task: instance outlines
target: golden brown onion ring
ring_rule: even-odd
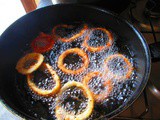
[[[128,58],[127,59],[124,55],[120,54],[116,53],[118,54],[109,55],[111,56],[107,57],[106,61],[105,59],[106,69],[107,73],[111,75],[109,76],[111,76],[116,79],[123,79],[121,80],[130,78],[131,75],[133,71],[133,67]],[[115,58],[119,58],[124,59],[122,60],[126,63],[127,67],[126,65],[125,68],[129,68],[128,69],[126,74],[121,76],[122,75],[117,75],[112,72],[114,71],[109,70],[108,66],[108,62],[113,59]]]
[[[113,37],[111,33],[112,32],[110,32],[104,28],[92,28],[90,32],[85,38],[83,44],[84,47],[88,49],[88,51],[93,52],[98,52],[104,49],[108,49],[113,43]],[[87,43],[90,38],[90,34],[94,31],[96,30],[100,30],[107,34],[108,36],[108,41],[105,46],[93,47],[88,45],[88,43]]]
[[[94,100],[92,95],[89,89],[85,87],[84,87],[82,83],[73,81],[70,81],[66,83],[61,89],[58,95],[58,98],[60,98],[64,91],[70,88],[71,87],[77,87],[83,91],[83,93],[88,100],[87,101],[87,108],[86,106],[85,111],[79,114],[75,115],[74,113],[70,113],[66,112],[66,110],[62,108],[60,101],[61,100],[57,100],[57,105],[55,111],[56,116],[58,120],[63,120],[61,119],[65,118],[65,120],[82,120],[88,118],[91,114],[93,110],[94,106]]]
[[[79,37],[83,35],[88,28],[89,27],[85,24],[81,31],[78,33],[77,33],[71,37],[69,38],[64,38],[57,35],[56,34],[56,29],[60,27],[66,28],[73,27],[70,25],[61,24],[56,26],[55,26],[52,31],[53,37],[57,39],[59,39],[63,42],[69,42],[73,41]]]
[[[26,55],[20,59],[17,63],[16,68],[19,73],[26,75],[31,73],[38,69],[42,63],[44,59],[44,56],[42,54],[38,53],[30,53]]]
[[[59,56],[58,61],[58,66],[64,73],[71,74],[77,74],[83,71],[88,67],[89,61],[87,54],[82,50],[78,48],[72,48],[70,49],[69,49],[65,51]],[[65,66],[63,61],[65,57],[69,54],[72,54],[70,53],[75,53],[79,55],[81,58],[82,56],[83,66],[82,67],[76,70],[67,69]]]
[[[96,102],[100,102],[104,100],[104,99],[108,97],[108,96],[111,92],[113,88],[113,86],[111,80],[105,80],[103,84],[104,87],[108,86],[107,87],[107,89],[103,90],[100,94],[96,94],[93,92],[92,91],[93,90],[89,90],[92,92],[94,98]],[[91,72],[87,74],[84,78],[82,82],[83,82],[83,85],[89,89],[90,89],[88,83],[89,85],[89,81],[94,77],[99,76],[101,77],[103,75],[99,72],[97,71],[95,72]]]
[[[55,86],[50,90],[46,90],[39,88],[35,84],[32,80],[34,76],[35,75],[31,74],[27,75],[27,82],[30,89],[37,94],[43,96],[47,97],[55,94],[58,92],[59,92],[60,88],[60,79],[56,72],[54,71],[50,65],[46,63],[42,63],[42,64],[39,69],[42,71],[43,71],[47,70],[51,75],[53,80],[55,80]]]

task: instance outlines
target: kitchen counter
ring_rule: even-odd
[[[9,111],[0,103],[0,120],[24,120],[18,116],[16,116]]]

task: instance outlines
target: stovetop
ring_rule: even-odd
[[[115,12],[126,19],[130,22],[142,33],[146,40],[148,44],[157,44],[157,42],[160,42],[160,19],[158,18],[151,18],[154,16],[145,17],[146,12],[147,12],[153,13],[152,9],[149,8],[153,7],[151,6],[147,7],[147,9],[146,8],[146,4],[150,4],[150,1],[152,2],[152,0],[127,0],[130,2],[128,2],[124,0],[123,2],[124,2],[122,6],[118,6],[120,5],[114,0],[112,2],[109,0],[110,4],[110,6],[108,5],[104,5],[106,4],[104,1],[100,0],[101,2],[94,3],[90,4],[96,6],[103,8],[103,9],[107,9]],[[139,120],[143,119],[156,120],[160,119],[160,113],[159,115],[160,109],[160,99],[157,98],[149,89],[149,83],[141,95],[129,108],[113,119],[114,120]],[[149,82],[153,82],[155,86],[160,88],[160,82],[157,80],[160,80],[160,74],[158,74],[158,71],[160,71],[160,62],[154,62],[156,63],[152,63],[152,67]],[[53,2],[47,2],[48,5],[55,4],[54,0],[51,1]],[[41,0],[39,7],[43,7],[43,0]],[[159,0],[153,0],[153,2],[156,1],[156,2]],[[146,11],[149,10],[151,11]]]
[[[160,74],[157,73],[160,71],[160,62],[152,62],[151,72],[150,76],[149,81],[144,91],[141,95],[135,102],[135,103],[130,106],[127,110],[121,113],[118,117],[114,118],[116,120],[116,119],[129,120],[138,120],[143,119],[156,120],[160,119],[160,99],[159,99],[154,95],[150,89],[150,83],[152,82],[154,86],[156,86],[160,91],[160,81],[159,83],[160,78]],[[136,1],[132,0],[132,1],[128,8],[119,15],[130,21],[141,33],[142,33],[146,40],[148,44],[152,44],[156,45],[160,43],[157,42],[160,42],[160,18],[154,18],[151,16],[147,15],[146,7],[145,5],[147,4],[148,0],[142,0]]]

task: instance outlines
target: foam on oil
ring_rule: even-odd
[[[125,51],[126,52],[122,52],[124,56],[128,58],[132,65],[135,67],[134,62],[134,58],[131,57],[130,53],[131,53],[127,46],[125,50],[120,48],[116,45],[121,41],[116,40],[118,36],[114,36],[114,42],[112,46],[108,49],[105,49],[99,52],[92,52],[88,51],[85,47],[82,46],[82,44],[86,35],[88,34],[88,30],[84,34],[75,40],[74,41],[65,43],[58,39],[52,49],[48,52],[44,54],[45,58],[45,62],[49,63],[59,76],[61,81],[62,86],[69,81],[75,81],[82,82],[84,76],[88,74],[87,73],[95,71],[99,71],[103,75],[100,77],[96,77],[95,80],[91,80],[90,87],[93,91],[98,91],[94,93],[97,94],[101,94],[101,92],[104,88],[103,83],[103,81],[108,80],[112,80],[113,89],[112,90],[109,95],[106,99],[99,103],[95,103],[95,107],[93,112],[89,119],[90,120],[97,118],[96,119],[106,114],[108,114],[112,112],[127,101],[134,92],[136,90],[137,82],[135,78],[136,76],[136,71],[133,71],[133,72],[130,78],[125,80],[120,80],[114,79],[112,75],[108,74],[107,75],[105,61],[108,56],[118,53],[121,53],[121,51]],[[58,59],[61,54],[68,49],[72,48],[76,48],[77,47],[85,51],[87,54],[90,62],[89,63],[89,67],[79,74],[76,75],[68,74],[63,73],[58,67],[57,64]],[[36,101],[40,101],[48,106],[48,112],[51,117],[51,118],[55,119],[55,111],[56,103],[57,99],[59,99],[56,95],[51,97],[47,98],[37,95],[29,89],[27,87],[27,92],[32,98],[32,104],[38,102]],[[99,32],[95,34],[91,34],[91,40],[87,43],[91,46],[101,46],[105,45],[108,40],[106,35],[103,34],[98,31]],[[128,69],[124,67],[125,65],[124,61],[122,59],[118,59],[113,61],[110,63],[110,69],[116,74],[120,75],[124,75],[125,73]],[[75,102],[73,100],[69,101],[64,104],[62,104],[66,99],[64,98],[68,95],[73,97],[79,93],[77,89],[71,89],[73,90],[69,92],[62,98],[61,98],[63,102],[59,103],[60,104],[69,111],[74,109],[73,108],[75,107]],[[80,68],[83,64],[82,60],[74,57],[74,58],[70,60],[68,59],[65,63],[68,69],[76,69]],[[47,86],[51,79],[46,78],[43,82],[43,80],[39,81],[38,86],[43,89],[49,89],[51,88],[47,88]],[[79,113],[84,110],[86,105],[85,102],[87,100],[81,99],[85,101],[77,107],[80,111],[75,112],[75,114],[79,114]],[[68,29],[67,31],[67,35],[71,36],[76,33],[77,29],[78,30],[80,30],[81,26],[78,28],[77,26],[75,31],[71,30],[71,33]],[[58,33],[56,33],[63,36],[63,38],[66,34]],[[113,35],[114,35],[113,31],[111,31]],[[53,87],[53,83],[51,86]]]

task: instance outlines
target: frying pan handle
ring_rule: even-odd
[[[156,62],[160,61],[160,42],[155,42],[157,43],[150,44],[149,46],[151,54],[152,62]],[[155,95],[159,100],[160,98],[160,90],[155,86],[151,80],[149,80],[148,85],[149,90],[151,91],[153,95]]]
[[[160,61],[160,42],[155,42],[157,43],[153,43],[149,45],[150,50],[151,54],[152,62],[156,62]]]

